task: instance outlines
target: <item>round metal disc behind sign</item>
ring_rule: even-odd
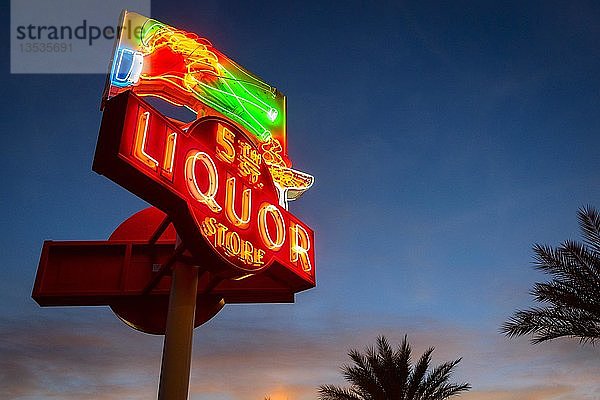
[[[117,301],[110,304],[111,308],[116,315],[127,324],[137,330],[152,334],[165,334],[169,297],[168,295],[154,295],[150,293],[146,295],[135,295],[130,298]],[[135,214],[120,224],[110,237],[108,241],[149,241],[164,220],[166,215],[155,207],[150,207]],[[224,306],[224,300],[220,297],[198,294],[197,301],[194,327],[199,326],[217,314]],[[158,243],[176,243],[176,231],[170,224],[159,238]],[[170,276],[164,276],[164,280],[170,280]],[[152,264],[147,266],[152,269]]]

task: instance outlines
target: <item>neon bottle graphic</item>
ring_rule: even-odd
[[[287,201],[295,199],[312,186],[314,178],[310,175],[290,168],[292,164],[287,155],[285,97],[272,86],[266,83],[215,49],[209,41],[196,35],[134,13],[124,12],[123,25],[141,27],[139,37],[126,37],[122,31],[116,47],[110,74],[107,98],[129,89],[141,96],[154,96],[178,106],[184,106],[200,116],[204,115],[208,107],[240,125],[251,135],[262,154],[280,194],[280,204],[287,208]]]

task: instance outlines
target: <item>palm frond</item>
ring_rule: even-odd
[[[414,367],[411,374],[409,378],[407,394],[406,395],[407,399],[411,399],[415,398],[419,390],[422,385],[426,375],[431,359],[431,355],[435,348],[429,347],[423,354]]]
[[[577,269],[579,273],[578,276],[584,277],[584,283],[588,283],[588,287],[597,286],[600,284],[600,254],[594,252],[590,250],[582,244],[574,241],[568,240],[559,249],[564,253],[571,263],[571,267]]]
[[[536,283],[531,292],[537,301],[550,303],[557,308],[571,308],[600,315],[600,305],[599,288],[589,289],[578,287],[572,284],[558,281],[543,283]]]
[[[577,338],[583,343],[589,342],[593,343],[600,338],[600,214],[590,206],[579,208],[578,217],[584,240],[584,244],[568,240],[556,248],[537,244],[533,247],[536,268],[553,277],[549,282],[535,283],[531,292],[536,301],[549,304],[545,307],[538,307],[516,311],[510,319],[502,325],[501,332],[510,337],[532,334],[532,343],[538,343],[560,337],[570,337]]]
[[[394,353],[394,361],[396,373],[396,381],[399,388],[399,394],[398,399],[404,399],[407,391],[409,376],[410,376],[412,360],[412,350],[405,334],[402,343],[398,347]]]
[[[377,376],[373,366],[374,349],[371,347],[366,350],[366,356],[355,350],[351,350],[348,354],[356,365],[343,365],[342,370],[345,379],[352,383],[352,388],[361,395],[364,399],[381,400],[385,399],[385,394],[381,387]]]
[[[501,328],[502,332],[511,337],[533,334],[531,341],[535,344],[565,336],[577,338],[583,343],[587,342],[594,343],[600,336],[600,320],[596,315],[579,310],[547,307],[545,308],[531,308],[527,310],[519,310]]]
[[[468,383],[456,384],[452,384],[446,383],[441,385],[432,396],[427,399],[430,400],[441,400],[446,399],[452,396],[459,395],[463,392],[465,392],[471,389],[471,385]]]
[[[318,391],[318,398],[321,400],[365,400],[356,393],[350,389],[342,388],[332,385],[321,385]]]
[[[461,360],[461,358],[450,362],[444,363],[431,370],[423,382],[422,386],[419,391],[420,397],[427,398],[431,397],[442,387],[446,384],[451,375],[454,368]]]
[[[580,226],[584,239],[585,244],[592,248],[596,253],[600,253],[600,213],[593,207],[589,205],[580,208],[578,211],[578,218]]]
[[[396,367],[394,360],[394,352],[387,339],[383,336],[379,336],[376,341],[377,349],[377,353],[372,353],[367,355],[374,373],[385,397],[386,398],[399,398],[401,391],[398,383],[396,379],[397,374]]]
[[[567,253],[560,247],[555,249],[546,245],[535,244],[533,248],[535,254],[535,265],[536,269],[540,270],[558,279],[580,281],[586,278],[586,272],[578,265],[574,264]]]

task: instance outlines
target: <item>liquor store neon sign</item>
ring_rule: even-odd
[[[280,205],[278,189],[261,151],[244,132],[226,120],[214,117],[207,117],[196,121],[184,130],[169,120],[133,94],[125,93],[111,101],[111,109],[104,110],[106,118],[119,120],[120,133],[103,122],[95,161],[94,168],[153,204],[166,204],[167,214],[177,214],[176,207],[185,202],[193,227],[180,229],[201,237],[222,260],[239,271],[237,278],[261,271],[274,263],[304,275],[314,282],[314,235],[309,227]],[[184,241],[193,242],[187,234],[183,236]],[[127,170],[126,177],[119,170]]]

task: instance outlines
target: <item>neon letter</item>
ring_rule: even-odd
[[[217,203],[215,198],[218,188],[218,173],[215,165],[212,159],[207,153],[195,150],[191,150],[188,154],[186,161],[185,174],[188,190],[194,198],[200,202],[205,204],[214,212],[218,212],[222,209]],[[205,168],[208,174],[208,178],[209,186],[206,193],[202,192],[198,186],[195,169],[197,161],[200,161]]]
[[[216,140],[222,149],[217,148],[216,150],[217,156],[226,162],[231,163],[234,161],[235,155],[235,149],[233,145],[235,138],[235,134],[227,128],[220,124],[218,124],[217,131]]]
[[[228,250],[231,254],[232,255],[237,255],[240,253],[242,244],[239,236],[237,232],[233,231],[230,231],[226,236],[226,250]]]
[[[150,114],[149,112],[143,112],[139,117],[137,126],[135,136],[134,148],[133,153],[136,158],[154,170],[156,170],[158,165],[158,161],[146,153],[145,149],[148,126],[149,122]]]
[[[165,146],[165,150],[162,168],[162,174],[168,178],[168,179],[172,180],[173,175],[174,157],[177,140],[177,132],[173,132],[168,135],[166,141]]]
[[[235,190],[236,180],[234,176],[227,179],[226,185],[225,202],[226,215],[229,221],[239,228],[244,229],[248,227],[250,221],[251,201],[251,189],[249,188],[244,190],[242,194],[242,217],[238,216],[235,210]]]
[[[292,222],[290,226],[290,261],[296,263],[297,263],[299,259],[302,265],[302,269],[306,272],[312,269],[308,252],[310,248],[310,240],[308,234],[304,228],[298,224]]]
[[[261,238],[265,246],[272,250],[279,250],[285,242],[285,223],[280,210],[272,204],[267,203],[263,203],[258,213],[258,227]],[[269,231],[267,221],[267,214],[270,214],[275,222],[276,230],[276,241],[273,240]]]

